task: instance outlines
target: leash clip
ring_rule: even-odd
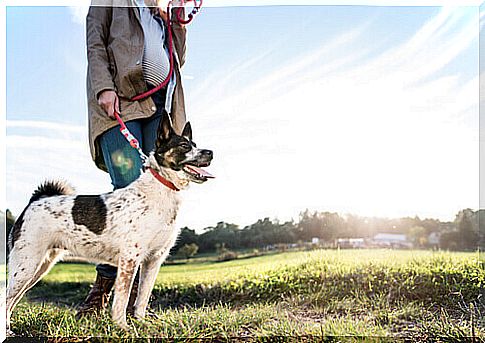
[[[148,160],[148,156],[144,153],[140,147],[139,141],[136,138],[129,130],[121,118],[118,112],[114,111],[114,115],[120,126],[120,131],[132,148],[133,147],[138,152],[142,161],[142,165],[144,165]]]

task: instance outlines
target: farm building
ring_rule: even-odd
[[[428,237],[428,245],[431,247],[435,248],[439,248],[440,246],[440,240],[441,236],[439,232],[431,232]]]
[[[379,233],[374,236],[373,241],[374,244],[380,247],[406,248],[412,248],[412,243],[408,240],[406,235],[402,234],[383,233]]]
[[[365,242],[364,238],[338,238],[336,241],[336,246],[340,248],[364,248],[365,246]]]

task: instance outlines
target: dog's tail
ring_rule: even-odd
[[[66,182],[58,180],[57,181],[53,181],[49,180],[51,181],[46,181],[37,188],[33,193],[30,199],[29,204],[42,198],[55,196],[62,195],[71,195],[75,194],[74,188]]]
[[[13,249],[15,241],[19,238],[22,230],[23,220],[24,215],[27,210],[32,203],[43,198],[61,195],[71,195],[75,193],[75,189],[66,182],[57,180],[59,181],[46,181],[40,185],[38,187],[33,193],[30,199],[28,204],[16,220],[10,232],[8,239],[8,248],[10,252]]]

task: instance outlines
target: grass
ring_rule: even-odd
[[[442,341],[451,341],[473,336],[485,339],[484,307],[479,298],[485,283],[485,271],[477,253],[442,253],[422,251],[358,250],[321,250],[309,252],[290,252],[227,262],[198,262],[181,265],[168,265],[161,268],[153,294],[150,311],[152,316],[143,321],[130,320],[133,329],[129,332],[123,332],[114,327],[107,312],[96,318],[92,317],[78,321],[74,320],[75,305],[84,299],[95,276],[94,266],[79,264],[59,264],[36,286],[29,292],[14,313],[12,329],[19,334],[27,336],[76,337],[103,336],[133,338],[140,337],[217,338],[246,337],[261,340],[268,336],[296,337],[372,336],[426,340],[437,338]]]

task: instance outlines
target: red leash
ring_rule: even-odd
[[[169,64],[170,64],[169,68],[169,72],[165,80],[160,84],[154,88],[138,95],[137,95],[130,99],[130,101],[135,101],[143,99],[155,93],[164,87],[168,84],[171,78],[173,71],[173,40],[171,26],[170,9],[171,3],[170,1],[167,7],[167,28],[169,39]]]
[[[148,158],[143,152],[140,146],[139,142],[136,138],[129,130],[126,126],[124,122],[121,118],[118,112],[115,109],[114,114],[114,115],[120,126],[120,131],[132,147],[137,150],[143,162],[145,162]]]
[[[118,122],[120,126],[120,131],[132,147],[137,150],[143,163],[147,161],[148,157],[144,154],[140,146],[139,142],[133,134],[129,130],[117,112],[114,112],[115,117]],[[147,168],[156,179],[167,187],[175,191],[179,191],[179,189],[170,181],[165,178],[152,168],[149,167]]]
[[[164,87],[168,84],[171,78],[173,71],[173,36],[171,28],[171,13],[170,8],[172,5],[172,1],[170,1],[167,6],[167,28],[169,40],[169,59],[170,63],[169,72],[165,80],[160,84],[154,88],[150,90],[135,96],[129,100],[134,101],[143,99],[155,93]],[[198,13],[202,5],[202,0],[187,0],[184,2],[194,2],[194,7],[189,15],[187,20],[184,19],[182,13],[183,7],[179,7],[176,11],[176,18],[181,24],[185,25],[189,23],[194,19],[194,15]]]
[[[169,57],[170,65],[169,72],[165,80],[160,84],[154,88],[131,98],[130,101],[137,101],[145,98],[155,93],[167,85],[171,78],[173,71],[173,36],[171,28],[170,8],[172,5],[172,1],[169,1],[167,8],[167,28],[169,40]],[[115,110],[114,115],[120,126],[120,131],[132,147],[137,150],[143,163],[147,161],[148,157],[143,152],[137,139],[129,130],[121,118],[119,113]],[[186,21],[183,17],[182,12],[183,7],[178,8],[176,11],[176,18],[181,24],[185,25],[191,22],[202,6],[202,0],[187,0],[184,2],[194,2],[194,6]],[[171,182],[166,179],[153,169],[149,167],[149,170],[156,179],[169,188],[175,191],[179,191],[179,189]]]
[[[191,22],[196,14],[197,14],[202,6],[203,2],[203,0],[186,0],[185,3],[193,1],[194,3],[194,7],[191,12],[191,13],[188,14],[188,18],[186,21],[183,17],[182,12],[182,7],[178,8],[177,13],[177,18],[180,23],[185,25]]]

